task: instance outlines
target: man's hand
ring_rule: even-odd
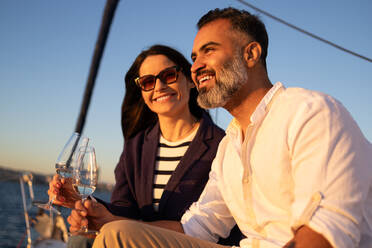
[[[309,227],[305,226],[302,226],[297,230],[293,239],[286,244],[283,248],[332,248],[332,247],[328,241],[320,234],[316,232]]]
[[[72,179],[70,178],[61,178],[57,173],[53,178],[53,179],[49,184],[49,188],[48,192],[49,198],[50,199],[54,198],[53,203],[54,204],[69,208],[73,208],[76,201],[77,201],[82,198],[74,191],[74,190],[72,186]]]
[[[75,209],[71,211],[71,213],[67,220],[70,225],[70,232],[73,234],[78,231],[84,226],[87,226],[89,230],[94,230],[98,231],[103,225],[109,222],[116,220],[122,220],[126,218],[113,215],[106,208],[103,204],[89,200],[84,201],[84,205],[80,199],[75,204]]]

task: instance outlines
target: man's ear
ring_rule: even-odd
[[[259,61],[261,57],[262,49],[259,43],[254,41],[251,42],[245,46],[244,51],[244,58],[247,64],[248,68],[251,68],[255,66]]]

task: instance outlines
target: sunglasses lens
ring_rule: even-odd
[[[175,82],[177,81],[178,71],[177,67],[173,67],[165,69],[158,74],[158,76],[150,75],[143,76],[136,79],[136,84],[137,82],[142,89],[142,90],[147,91],[153,90],[155,87],[156,82],[156,78],[159,78],[162,82],[166,84],[170,84]]]
[[[139,83],[142,89],[146,91],[146,90],[150,90],[154,88],[155,84],[156,81],[155,76],[147,76],[143,77],[139,79]]]
[[[159,76],[160,80],[165,83],[167,84],[174,83],[176,80],[177,82],[177,72],[176,68],[170,68],[170,69],[163,70]]]

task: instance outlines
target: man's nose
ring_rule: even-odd
[[[195,60],[192,65],[191,68],[191,72],[192,74],[196,74],[199,69],[200,71],[200,69],[205,67],[204,61],[203,63],[201,60],[202,59],[195,59]]]
[[[193,80],[196,85],[198,85],[197,80],[197,76],[198,72],[204,68],[205,68],[206,65],[205,64],[201,59],[195,59],[195,60],[191,67],[191,75]]]

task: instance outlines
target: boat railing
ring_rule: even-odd
[[[42,209],[38,208],[38,213],[35,217],[30,215],[31,209],[36,208],[35,203],[39,203],[41,201],[35,200],[33,188],[33,177],[32,173],[22,173],[19,178],[21,190],[22,197],[23,211],[25,220],[26,230],[24,239],[27,237],[27,241],[26,248],[37,248],[48,247],[61,248],[66,247],[66,243],[68,238],[66,226],[64,220],[62,216],[53,216],[52,211],[48,214]],[[34,240],[33,239],[32,230],[34,230],[38,233],[38,237]],[[28,190],[24,189],[26,184],[28,186]],[[54,235],[58,232],[62,234],[58,235]],[[22,244],[23,240],[19,243]]]

